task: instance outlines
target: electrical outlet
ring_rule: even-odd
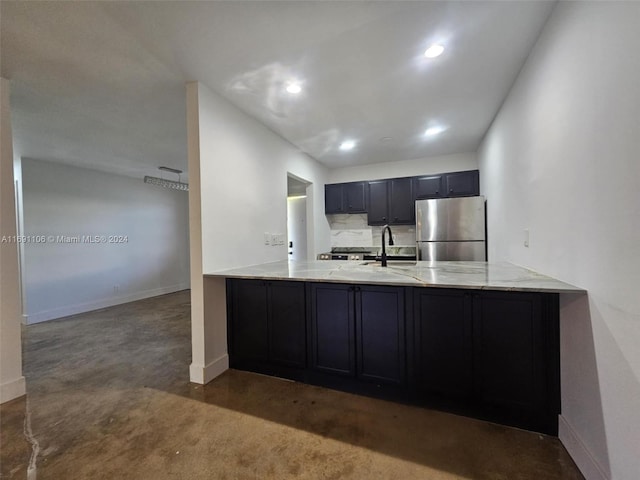
[[[114,285],[113,288],[113,293],[118,293],[119,291],[120,286],[118,285]]]
[[[524,246],[528,248],[529,246],[529,229],[525,229],[524,232]]]

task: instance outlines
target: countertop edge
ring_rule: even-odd
[[[587,294],[587,290],[544,276],[567,286],[552,287],[517,285],[486,285],[471,283],[455,283],[451,282],[437,283],[431,283],[415,279],[411,281],[395,280],[389,281],[388,279],[380,280],[371,279],[327,278],[308,276],[298,276],[294,275],[286,276],[279,274],[237,272],[245,268],[258,268],[262,266],[277,265],[286,261],[278,261],[221,271],[202,274],[206,278],[224,278],[293,281],[316,283],[354,284],[430,288],[497,291],[514,292],[526,292],[576,294]],[[525,267],[509,264],[518,269],[528,271],[536,275],[543,275]]]

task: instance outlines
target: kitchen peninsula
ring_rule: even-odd
[[[327,261],[297,262],[282,261],[205,274],[205,296],[226,300],[226,310],[219,304],[205,313],[205,322],[227,325],[229,366],[352,392],[419,404],[555,435],[560,407],[559,362],[559,293],[586,293],[571,285],[514,265],[482,262],[427,262],[391,263],[385,268],[374,262]]]

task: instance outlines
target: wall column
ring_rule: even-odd
[[[9,96],[10,87],[8,80],[0,79],[1,112],[0,129],[0,275],[0,404],[26,394],[25,380],[22,374],[21,337],[21,310],[20,287],[16,219],[13,148]]]
[[[190,382],[205,384],[228,369],[229,362],[226,346],[226,297],[224,279],[208,279],[206,283],[203,276],[202,239],[202,214],[200,164],[200,111],[198,90],[200,85],[196,82],[191,82],[186,85],[189,182],[189,222],[190,244],[192,362],[190,368]]]

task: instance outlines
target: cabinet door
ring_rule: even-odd
[[[415,221],[415,203],[413,193],[411,178],[401,178],[397,179],[393,179],[389,181],[389,214],[390,224],[413,224]]]
[[[416,365],[416,387],[419,391],[436,394],[448,398],[469,398],[473,391],[472,301],[469,293],[458,290],[440,290],[414,289],[414,325]]]
[[[536,410],[544,406],[547,397],[546,388],[547,360],[544,354],[544,334],[541,323],[541,296],[537,294],[519,293],[483,292],[476,300],[476,319],[474,328],[476,357],[476,387],[483,403],[513,410]]]
[[[265,282],[261,280],[235,280],[230,282],[231,288],[232,306],[230,326],[230,356],[232,366],[239,365],[246,361],[268,361],[268,345],[267,326],[268,322],[267,299],[267,287]]]
[[[377,181],[368,182],[368,225],[384,225],[388,223],[388,180],[381,180]]]
[[[416,199],[420,199],[439,198],[446,195],[446,191],[443,191],[442,179],[442,175],[433,175],[429,176],[423,176],[414,178],[414,191]]]
[[[345,210],[349,213],[363,213],[367,211],[366,202],[366,186],[365,182],[345,183],[344,188]]]
[[[405,304],[404,299],[405,289],[401,287],[391,287],[357,286],[355,295],[356,303],[357,374],[359,378],[380,383],[402,385],[405,381]]]
[[[472,171],[465,171],[446,174],[445,180],[446,184],[446,195],[450,197],[467,196],[472,196],[479,195],[479,170],[474,170]]]
[[[354,344],[355,340],[354,301],[353,287],[349,285],[337,284],[311,284],[311,330],[310,334],[311,350],[311,367],[318,371],[349,376],[355,376],[355,359]]]
[[[329,214],[344,213],[343,202],[343,184],[329,184],[325,186],[325,214]]]
[[[268,327],[269,335],[269,360],[273,363],[287,366],[300,367],[306,367],[306,339],[305,296],[304,283],[300,282],[274,281],[268,284],[269,323]]]

